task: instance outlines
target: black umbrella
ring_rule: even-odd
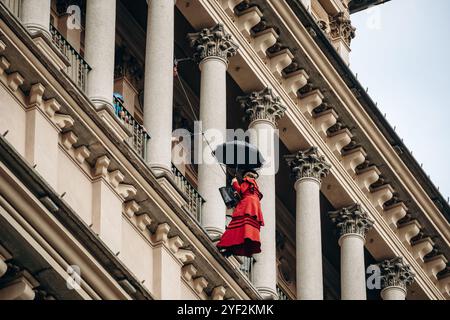
[[[262,167],[265,161],[263,157],[259,151],[256,147],[244,141],[234,140],[234,141],[225,143],[217,147],[213,153],[219,162],[231,168],[238,170],[254,170]]]

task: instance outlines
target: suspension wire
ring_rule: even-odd
[[[174,68],[174,76],[177,78],[190,109],[194,120],[198,122],[199,120],[196,114],[192,103],[188,95],[184,85],[178,73],[178,62],[188,61],[193,59],[187,58],[185,59],[175,59]],[[211,151],[211,154],[214,155],[214,151],[208,140],[205,135],[204,131],[200,132],[202,136],[202,138],[206,143],[208,147]],[[227,173],[222,164],[219,163],[219,166],[225,175],[226,177]],[[199,134],[193,133],[192,136],[198,135]]]

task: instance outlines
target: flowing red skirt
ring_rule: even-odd
[[[217,246],[220,249],[225,250],[226,253],[238,256],[243,256],[250,257],[254,254],[261,252],[260,231],[261,223],[257,220],[255,216],[245,215],[233,216],[233,217]]]

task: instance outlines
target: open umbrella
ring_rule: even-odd
[[[229,168],[238,171],[254,170],[262,167],[265,161],[258,149],[254,146],[244,141],[235,140],[223,144],[217,147],[213,153],[217,160]],[[226,206],[230,209],[236,206],[240,199],[239,195],[235,192],[231,186],[219,188],[220,193]]]
[[[235,140],[230,142],[225,143],[217,147],[213,153],[217,160],[228,167],[238,170],[254,170],[262,167],[265,161],[263,157],[259,151],[256,147],[244,141]]]

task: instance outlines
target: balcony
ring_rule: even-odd
[[[50,24],[50,32],[52,36],[52,40],[54,44],[59,50],[68,60],[69,64],[64,70],[71,79],[82,91],[86,91],[87,79],[88,73],[91,69],[91,68],[84,59],[70,44],[54,26]]]
[[[115,114],[123,125],[129,130],[130,136],[127,141],[134,150],[146,161],[147,145],[150,138],[149,134],[147,132],[143,126],[137,122],[134,118],[123,105],[122,101],[121,101],[115,97],[113,98],[114,104],[114,110]]]
[[[239,257],[242,263],[240,267],[240,271],[245,275],[250,282],[254,281],[253,280],[252,276],[253,266],[255,262],[255,259],[252,257]]]
[[[177,168],[172,164],[172,171],[174,175],[174,179],[177,186],[183,193],[187,198],[187,205],[186,209],[191,215],[193,217],[201,224],[201,212],[203,204],[205,201],[196,189]]]
[[[281,287],[277,285],[277,290],[278,300],[292,300],[286,292],[285,294],[285,292]]]

